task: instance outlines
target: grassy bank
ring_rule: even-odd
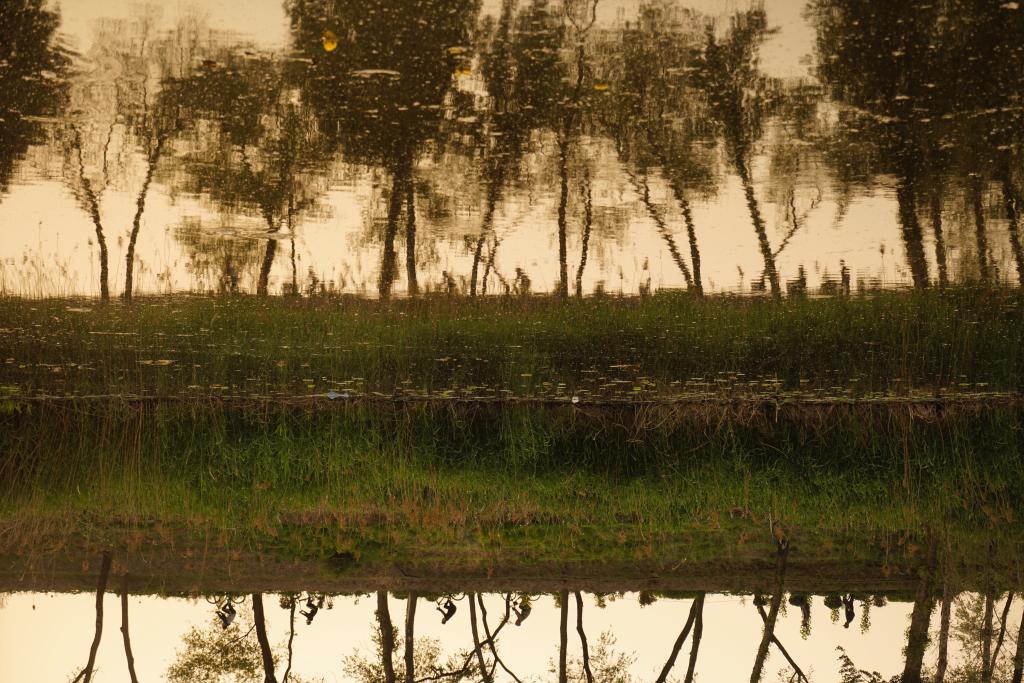
[[[1020,519],[1024,490],[1019,394],[1024,376],[1024,297],[1015,291],[957,289],[929,292],[890,292],[871,297],[767,300],[659,295],[643,299],[428,299],[383,303],[343,299],[165,298],[101,306],[86,301],[0,301],[0,554],[30,556],[69,547],[216,549],[226,556],[305,558],[343,571],[364,566],[537,567],[569,562],[679,570],[680,562],[726,563],[772,557],[771,521],[781,521],[804,559],[896,570],[919,561],[922,535],[940,532],[960,562],[1015,568],[1024,537]],[[415,404],[390,398],[492,398],[490,403]],[[890,398],[953,396],[951,403],[898,403]],[[42,396],[115,396],[75,401],[28,400]],[[322,396],[331,391],[368,400],[330,402]],[[656,402],[684,397],[707,400],[684,405]]]
[[[1019,417],[1015,409],[924,415],[851,406],[811,419],[799,412],[749,414],[743,422],[660,409],[590,411],[493,406],[454,409],[354,407],[329,413],[286,408],[228,411],[208,407],[88,405],[71,410],[35,405],[0,417],[0,553],[31,553],[63,536],[119,545],[200,544],[340,562],[454,563],[649,562],[677,566],[679,561],[726,562],[747,557],[772,557],[771,520],[781,520],[804,557],[895,566],[914,561],[926,529],[948,534],[958,556],[975,562],[996,546],[1015,558],[1023,540],[1020,504],[1024,497]]]
[[[585,402],[605,399],[689,395],[773,395],[786,391],[812,396],[857,396],[944,391],[1019,391],[1024,384],[1024,295],[1016,291],[956,288],[943,291],[882,293],[868,297],[809,299],[696,298],[670,293],[629,300],[609,298],[563,301],[547,298],[480,300],[432,298],[384,303],[349,299],[151,298],[126,305],[64,300],[0,300],[0,390],[9,394],[282,395],[299,396],[317,393],[500,397],[578,397]]]

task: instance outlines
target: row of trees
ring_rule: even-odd
[[[837,669],[843,683],[906,683],[956,681],[1009,681],[1019,683],[1024,675],[1024,632],[1013,633],[1010,615],[1016,599],[1013,592],[1003,594],[994,588],[981,594],[958,594],[950,581],[935,539],[931,539],[921,568],[908,628],[904,672],[890,679],[859,667],[840,649]],[[425,599],[414,591],[407,594],[403,629],[392,618],[387,591],[377,591],[373,640],[375,652],[369,656],[356,650],[342,661],[344,672],[355,681],[422,683],[439,680],[492,682],[499,677],[519,681],[514,662],[502,658],[500,636],[519,612],[512,594],[502,596],[501,609],[491,622],[483,594],[466,593],[461,603],[468,607],[470,627],[465,650],[445,656],[437,640],[416,636],[417,609]],[[168,674],[169,681],[210,682],[225,680],[301,683],[292,671],[296,613],[301,595],[281,595],[278,603],[288,614],[289,631],[285,644],[271,645],[263,593],[239,596],[239,618],[226,627],[214,618],[207,628],[194,628],[186,635]],[[560,613],[557,657],[550,672],[562,683],[633,682],[633,657],[616,651],[614,638],[605,632],[595,642],[586,635],[583,594],[562,590],[554,601]],[[771,595],[754,597],[753,606],[764,625],[750,676],[751,683],[762,680],[770,651],[775,650],[787,661],[779,680],[811,681],[774,632],[784,599],[788,544],[782,541],[778,548]],[[679,633],[657,677],[656,683],[672,680],[694,681],[704,632],[705,592],[693,595]],[[112,554],[103,554],[96,593],[96,625],[86,664],[73,679],[88,682],[93,676],[104,627],[103,600],[111,574]],[[121,629],[127,671],[132,682],[137,681],[129,624],[129,606],[126,577],[121,592]],[[936,667],[923,665],[936,605],[939,613]],[[575,611],[575,629],[582,658],[568,657],[571,609]],[[808,596],[793,596],[789,602],[800,607],[805,621],[809,619]],[[962,652],[956,665],[950,666],[949,643],[952,635]],[[691,643],[684,664],[678,659],[688,639]],[[657,598],[641,594],[641,605]],[[311,622],[316,612],[302,612]]]
[[[291,293],[299,288],[293,236],[303,216],[329,210],[322,202],[335,160],[384,175],[383,211],[370,220],[370,240],[380,244],[378,295],[388,298],[398,278],[399,244],[404,238],[407,291],[418,293],[417,215],[452,191],[418,170],[428,159],[445,166],[455,154],[468,159],[483,193],[479,230],[465,238],[473,263],[463,288],[471,295],[485,292],[491,279],[512,288],[496,267],[495,218],[505,194],[522,182],[528,155],[549,148],[558,190],[552,232],[559,256],[558,294],[580,293],[592,237],[602,221],[623,224],[622,216],[595,211],[591,188],[606,159],[594,160],[595,139],[611,143],[628,184],[662,237],[687,286],[699,296],[705,285],[697,231],[692,204],[713,197],[728,172],[739,179],[764,267],[755,282],[776,297],[784,290],[776,260],[830,184],[841,205],[885,179],[894,178],[900,229],[913,282],[919,288],[949,280],[945,224],[953,213],[972,225],[979,280],[995,278],[987,231],[992,216],[1006,219],[1018,275],[1024,283],[1024,253],[1018,232],[1022,198],[1020,153],[1023,14],[986,0],[916,1],[885,8],[864,0],[812,0],[809,13],[818,31],[818,85],[782,84],[759,69],[759,48],[772,32],[764,9],[757,6],[717,22],[660,0],[643,4],[635,20],[610,28],[596,24],[599,0],[504,0],[497,16],[480,18],[479,1],[293,0],[287,4],[294,51],[287,59],[271,59],[190,19],[171,32],[155,32],[152,14],[104,26],[89,56],[90,77],[70,76],[71,57],[57,42],[58,17],[38,0],[19,0],[0,9],[5,35],[27,35],[30,47],[13,47],[0,72],[4,131],[0,139],[0,196],[6,189],[13,163],[42,133],[41,118],[58,116],[64,178],[95,227],[102,297],[111,295],[103,192],[114,185],[137,195],[125,263],[124,298],[132,298],[137,242],[152,184],[163,182],[171,195],[198,193],[224,212],[257,215],[265,226],[265,244],[227,250],[197,230],[181,229],[194,261],[218,269],[219,286],[234,290],[245,262],[257,263],[256,292],[269,293],[271,270],[286,239],[292,241]],[[786,129],[768,149],[770,179],[760,189],[752,168],[777,121]],[[782,212],[786,234],[774,241],[767,228],[766,196]],[[931,223],[937,275],[930,274],[923,226]],[[580,261],[569,264],[568,234],[579,234]],[[670,201],[658,202],[650,190],[653,181],[670,189]],[[793,178],[812,176],[814,187],[801,187]]]

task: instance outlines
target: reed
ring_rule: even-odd
[[[217,539],[218,543],[309,557],[345,554],[397,560],[440,556],[463,560],[493,552],[541,561],[663,557],[682,552],[692,559],[726,560],[745,547],[770,557],[770,520],[783,521],[804,552],[853,561],[888,562],[908,551],[903,542],[930,531],[948,534],[964,558],[985,557],[992,542],[1017,553],[1022,541],[1019,504],[1024,497],[1018,409],[1006,408],[925,414],[852,405],[816,417],[803,412],[751,413],[741,422],[663,408],[590,410],[512,406],[352,406],[329,412],[282,406],[226,410],[216,406],[89,404],[74,407],[38,405],[0,417],[0,551],[11,552],[37,544],[42,529],[123,543],[160,533]]]
[[[975,392],[1020,392],[1024,378],[1024,295],[1015,290],[957,287],[944,290],[884,292],[867,296],[772,300],[663,293],[641,299],[598,298],[565,301],[548,297],[480,299],[433,297],[387,302],[342,298],[177,297],[136,299],[131,305],[67,299],[36,300],[0,299],[0,390],[10,394],[274,395],[303,396],[332,391],[342,394],[491,398],[535,396],[594,400],[693,395],[777,395],[781,393],[837,397]]]

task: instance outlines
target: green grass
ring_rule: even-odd
[[[1000,557],[1020,557],[1024,492],[1019,403],[993,401],[997,393],[1017,397],[1024,378],[1024,295],[1012,290],[955,288],[849,298],[766,300],[660,294],[645,299],[423,299],[383,303],[349,299],[155,298],[105,306],[72,300],[0,301],[0,554],[30,553],[78,540],[119,546],[204,543],[294,557],[389,563],[582,562],[712,562],[771,557],[770,519],[783,521],[805,557],[881,566],[914,559],[923,533],[942,533],[963,563],[977,567],[997,546]],[[491,403],[289,402],[331,391],[365,397],[448,397],[509,399]],[[833,399],[924,397],[960,395],[949,404],[847,402]],[[65,402],[29,401],[42,395],[109,395],[115,398]],[[651,404],[638,399],[714,398],[718,403]],[[576,405],[529,404],[517,399],[575,397]],[[138,395],[177,399],[142,403],[123,399]],[[219,395],[239,399],[229,405],[208,400]]]
[[[36,406],[0,417],[0,552],[24,552],[60,533],[123,545],[162,535],[181,536],[185,545],[213,537],[217,544],[307,558],[341,556],[373,561],[466,563],[513,556],[520,562],[667,560],[721,561],[742,556],[771,557],[770,518],[784,522],[804,557],[882,564],[906,561],[908,549],[927,529],[951,535],[958,555],[969,562],[986,556],[993,542],[1016,558],[1024,540],[1020,519],[1024,489],[1019,417],[1013,408],[925,417],[883,409],[843,408],[816,422],[798,414],[758,415],[724,424],[713,417],[624,408],[583,415],[578,410],[491,406],[479,408],[426,407],[391,409],[355,406],[328,413],[287,408],[226,411],[204,407],[101,405],[68,409]]]
[[[351,299],[155,298],[102,306],[90,301],[0,299],[0,391],[10,394],[301,395],[326,392],[485,397],[579,397],[584,401],[608,398],[665,397],[694,394],[773,395],[783,391],[818,396],[855,396],[964,391],[1018,392],[1024,384],[1024,294],[1009,290],[955,288],[942,291],[880,293],[869,297],[771,300],[727,297],[699,299],[671,292],[642,299],[600,298],[564,301],[548,298],[470,300],[441,297],[383,303]]]

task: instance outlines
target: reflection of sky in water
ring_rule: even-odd
[[[986,271],[996,281],[1016,280],[1012,236],[999,181],[993,174],[978,186],[978,198],[968,197],[970,167],[954,171],[941,189],[940,213],[930,213],[926,197],[917,197],[918,230],[904,227],[897,187],[914,181],[896,177],[892,160],[864,161],[853,143],[836,133],[839,107],[816,90],[806,111],[772,113],[745,155],[751,186],[745,188],[725,137],[710,119],[688,145],[703,145],[712,191],[683,186],[694,215],[691,237],[670,178],[655,164],[644,169],[618,152],[607,126],[573,140],[570,154],[565,248],[569,288],[575,294],[578,271],[581,292],[639,293],[649,289],[685,287],[698,248],[702,287],[709,292],[750,292],[763,290],[769,252],[783,293],[790,286],[833,292],[845,267],[854,287],[908,286],[922,275],[934,283],[947,265],[950,281],[976,279]],[[226,207],[208,194],[196,197],[184,180],[190,141],[175,138],[161,158],[146,200],[135,252],[135,290],[141,293],[215,290],[226,280],[216,261],[231,243],[233,277],[243,292],[257,289],[268,225],[250,197]],[[0,204],[0,293],[31,296],[96,294],[98,277],[96,232],[82,201],[74,199],[58,134],[53,142],[29,148]],[[377,295],[384,252],[383,228],[392,180],[385,168],[354,165],[343,142],[314,184],[318,208],[297,213],[292,232],[280,232],[269,272],[269,293],[282,293],[294,279],[302,292],[320,284],[346,292]],[[412,171],[417,209],[416,273],[422,290],[470,290],[477,245],[487,213],[488,180],[481,173],[485,149],[451,119],[481,121],[487,111],[451,108],[423,139]],[[551,292],[559,287],[559,146],[549,121],[531,128],[515,182],[506,178],[494,207],[493,228],[480,250],[487,293],[500,293],[528,279],[532,292]],[[63,28],[86,53],[97,20],[153,15],[164,30],[189,17],[278,53],[289,48],[289,24],[280,0],[150,6],[73,0],[61,4]],[[102,141],[109,124],[124,114],[101,97],[75,105],[95,119],[85,136],[87,173],[97,175],[101,156],[109,152],[120,178],[97,193],[109,253],[111,292],[123,290],[132,221],[147,161],[136,143],[119,134]],[[806,82],[817,35],[801,0],[766,1],[767,26],[776,29],[757,50],[759,67],[767,77],[778,77],[797,108],[799,76]],[[641,1],[599,2],[599,27],[635,20]],[[693,0],[681,4],[720,19],[722,27],[749,2]],[[75,89],[112,76],[110,60],[99,65],[88,64],[74,76]],[[407,292],[403,225],[396,234],[395,295]],[[482,93],[480,73],[467,68],[448,98]],[[593,232],[584,229],[584,185],[592,188]],[[843,178],[860,163],[873,164],[867,178]],[[766,229],[759,236],[754,223],[751,196]],[[595,68],[611,68],[599,52],[593,56]],[[501,4],[486,0],[483,11],[495,13]],[[149,69],[152,91],[159,90],[154,68]],[[964,159],[984,156],[966,147]]]
[[[60,681],[85,662],[94,626],[94,595],[16,593],[5,596],[0,613],[0,681]],[[860,630],[861,606],[850,629],[843,629],[842,618],[833,623],[820,595],[812,597],[811,636],[805,640],[800,636],[800,610],[790,605],[779,621],[775,634],[812,680],[829,681],[837,679],[837,646],[842,646],[859,667],[880,671],[887,678],[900,672],[911,603],[895,602],[870,610],[871,627],[865,634]],[[632,592],[597,607],[592,596],[584,594],[584,623],[592,652],[602,632],[612,632],[617,650],[637,657],[630,671],[640,680],[653,680],[661,669],[686,618],[691,601],[662,599],[642,609]],[[333,609],[321,611],[310,627],[297,614],[293,672],[303,677],[320,676],[327,681],[344,681],[340,662],[356,648],[370,654],[370,632],[376,625],[374,596],[358,598],[335,597]],[[761,622],[749,597],[712,594],[706,598],[703,635],[697,669],[700,681],[746,681],[761,632]],[[140,680],[160,680],[181,644],[181,636],[193,625],[203,628],[213,622],[212,608],[204,601],[133,596],[130,601],[130,622],[133,650]],[[501,658],[523,679],[549,680],[548,663],[557,661],[559,613],[551,596],[537,599],[533,613],[522,627],[506,626],[498,640]],[[439,639],[445,653],[472,648],[468,611],[464,600],[452,622],[442,628],[431,603],[420,599],[416,614],[417,635]],[[105,629],[99,655],[97,681],[126,680],[118,597],[110,592],[105,599]],[[287,611],[279,607],[277,596],[267,594],[264,598],[271,644],[287,641]],[[580,656],[574,600],[569,601],[569,658]],[[504,599],[493,594],[485,598],[492,630],[500,620]],[[766,665],[764,680],[773,682],[786,661],[775,651]],[[404,621],[406,601],[390,599],[391,620],[401,629]],[[676,664],[675,675],[683,677],[690,646],[688,639]],[[925,662],[934,665],[938,610],[932,614],[933,643]],[[953,641],[950,655],[955,666],[960,653]]]
[[[795,279],[802,265],[811,289],[839,276],[842,262],[850,268],[855,282],[909,285],[911,280],[899,223],[894,183],[884,181],[842,207],[829,192],[829,180],[812,171],[795,178],[797,230],[788,204],[764,202],[762,210],[782,281]],[[98,275],[94,230],[88,216],[60,183],[42,180],[13,187],[0,204],[0,285],[6,293],[31,295],[95,294]],[[296,272],[302,289],[314,280],[345,284],[344,291],[375,295],[380,266],[381,240],[368,235],[368,220],[381,222],[387,209],[382,189],[390,185],[385,173],[339,171],[321,200],[325,212],[300,218],[294,231]],[[603,161],[592,181],[595,216],[607,215],[611,226],[602,233],[599,223],[590,242],[582,289],[588,294],[601,284],[607,292],[635,293],[649,282],[653,288],[686,286],[665,241],[620,165],[611,156],[609,142],[590,141],[591,154]],[[183,193],[172,197],[158,181],[151,186],[136,251],[136,292],[157,292],[217,289],[216,273],[197,271],[177,233],[183,223],[197,225],[213,240],[222,235],[245,236],[247,244],[261,251],[263,226],[258,215],[222,212]],[[493,264],[498,275],[510,282],[518,267],[530,275],[533,291],[551,291],[556,287],[559,269],[556,222],[557,185],[548,180],[550,160],[539,156],[531,171],[540,180],[534,189],[507,192],[495,215],[495,233],[500,240]],[[747,292],[765,268],[738,178],[726,172],[714,198],[692,202],[705,290]],[[418,177],[444,193],[461,184],[464,191],[451,196],[445,216],[417,216],[420,280],[423,289],[444,289],[444,273],[451,274],[463,292],[472,267],[473,253],[465,240],[479,231],[485,192],[450,169],[426,162],[417,169]],[[111,189],[101,197],[110,256],[111,288],[117,294],[123,285],[125,257],[135,204],[135,192]],[[974,274],[976,251],[968,210],[953,197],[951,211],[961,211],[947,218],[946,251],[952,277]],[[655,174],[648,179],[652,199],[680,251],[689,259],[686,230],[667,184]],[[1002,280],[1015,278],[1007,221],[995,215],[988,222],[988,250]],[[291,242],[282,236],[271,276],[271,292],[277,292],[292,278]],[[572,288],[582,249],[580,219],[573,215],[568,228],[568,259]],[[760,193],[771,186],[766,154],[753,158],[754,179]],[[241,290],[253,291],[260,260],[256,257],[241,271]],[[936,276],[935,244],[930,231],[923,238],[929,273]],[[400,266],[395,291],[404,292],[405,266]],[[489,293],[504,291],[498,278],[491,278]],[[142,178],[141,160],[136,160],[135,178]],[[579,211],[578,192],[570,198]]]
[[[172,26],[179,17],[191,12],[208,18],[212,28],[236,32],[267,47],[278,48],[288,42],[288,24],[282,0],[211,0],[201,3],[153,3],[167,28]],[[813,31],[802,17],[805,0],[768,0],[764,3],[770,26],[780,28],[779,33],[765,45],[762,54],[762,66],[769,75],[784,77],[806,75],[807,67],[801,63],[801,58],[813,50]],[[107,0],[61,0],[60,6],[63,17],[62,28],[83,51],[92,43],[91,26],[97,19],[127,17],[144,10],[145,3],[112,3]],[[703,14],[723,16],[749,8],[750,0],[685,0],[679,5],[695,9]],[[602,24],[614,23],[619,16],[633,17],[641,0],[599,0],[598,19]],[[483,13],[497,14],[500,10],[501,0],[483,0]]]

